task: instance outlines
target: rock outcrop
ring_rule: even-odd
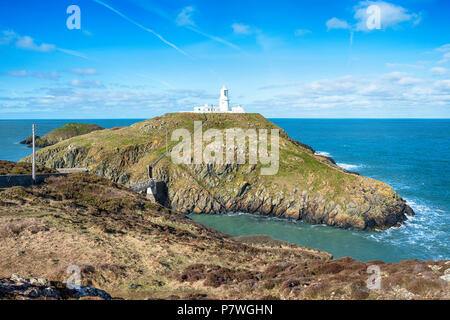
[[[41,148],[50,146],[64,140],[99,130],[105,129],[95,124],[75,123],[69,123],[48,133],[41,137],[36,135],[35,140],[35,146]],[[31,146],[32,142],[32,136],[31,136],[20,142],[20,144],[25,144]]]
[[[30,300],[34,299],[51,300],[73,299],[88,298],[93,299],[111,300],[111,296],[106,292],[99,289],[81,285],[77,286],[55,281],[51,281],[41,278],[24,278],[17,274],[13,274],[10,278],[0,278],[0,299],[17,300]]]
[[[203,121],[203,131],[213,128],[223,132],[231,128],[280,130],[280,148],[279,171],[274,175],[260,175],[262,164],[175,164],[170,157],[163,158],[153,169],[153,177],[167,183],[168,197],[164,205],[183,213],[210,213],[243,212],[301,220],[309,223],[367,230],[397,226],[406,220],[408,215],[414,215],[413,211],[399,195],[387,184],[339,168],[332,159],[315,154],[312,148],[290,138],[282,129],[258,114],[201,114],[182,113],[166,115],[114,130],[103,130],[66,140],[37,152],[37,163],[51,168],[86,167],[91,172],[126,185],[147,180],[147,166],[165,153],[165,133],[167,128],[169,135],[177,128],[185,128],[193,135],[195,121]],[[177,143],[172,141],[169,146],[170,151]]]

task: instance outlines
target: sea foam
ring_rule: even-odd
[[[349,164],[343,163],[337,163],[337,165],[344,169],[349,170],[354,170],[362,167],[362,165]]]
[[[316,151],[315,154],[321,156],[331,157],[331,154],[327,152],[323,151]]]

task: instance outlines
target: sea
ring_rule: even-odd
[[[274,238],[329,252],[336,258],[348,256],[361,261],[382,260],[386,262],[396,262],[407,259],[434,260],[450,259],[450,119],[269,119],[287,132],[292,138],[312,146],[318,153],[333,158],[341,167],[384,182],[392,186],[407,202],[417,214],[400,227],[381,231],[370,231],[345,230],[322,225],[315,225],[240,213],[221,215],[211,215],[193,214],[190,218],[234,236],[253,235],[268,235]],[[128,126],[142,119],[105,119],[69,120],[0,120],[0,159],[5,160],[16,161],[30,154],[31,149],[18,143],[31,135],[31,124],[35,122],[38,135],[42,135],[69,122],[94,123],[105,128]]]

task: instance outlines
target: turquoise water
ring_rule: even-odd
[[[193,219],[232,235],[243,235],[266,234],[275,238],[330,252],[336,257],[350,256],[356,259],[367,261],[379,259],[388,262],[394,262],[406,259],[437,260],[450,258],[450,199],[449,195],[450,179],[450,120],[372,120],[350,119],[270,119],[288,132],[291,137],[312,146],[315,150],[331,157],[343,167],[390,184],[408,203],[417,214],[400,228],[374,232],[362,232],[336,229],[326,226],[312,226],[301,222],[297,223],[247,215],[192,215]]]
[[[243,214],[223,215],[192,215],[194,219],[212,227],[233,235],[243,235],[266,234],[275,238],[330,252],[336,257],[348,256],[365,261],[380,259],[389,262],[415,258],[423,260],[450,259],[450,199],[449,195],[450,177],[450,120],[399,120],[271,119],[293,138],[310,145],[317,151],[334,158],[341,166],[387,183],[394,187],[415,211],[416,215],[400,228],[374,232],[363,232],[337,229],[325,226],[312,226],[301,222],[297,223]],[[0,120],[0,159],[16,161],[30,154],[30,149],[17,143],[31,135],[31,124],[36,122],[38,134],[42,135],[71,121],[67,120]],[[74,120],[74,122],[94,123],[107,128],[130,125],[139,119],[97,120]]]

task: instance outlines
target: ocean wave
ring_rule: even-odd
[[[448,225],[449,217],[444,210],[435,207],[422,199],[414,198],[404,198],[408,205],[412,207],[416,214],[415,216],[410,216],[407,221],[398,228],[392,228],[378,232],[368,234],[368,238],[379,243],[389,243],[399,248],[404,248],[409,247],[409,250],[413,251],[416,258],[436,260],[448,258],[450,253],[446,244],[447,240]]]
[[[410,206],[415,210],[419,211],[421,213],[431,213],[434,217],[438,217],[445,216],[445,211],[439,208],[436,208],[432,206],[426,204],[419,200],[414,201],[414,200],[405,197],[404,200],[405,198],[406,203]]]
[[[331,154],[329,152],[321,151],[316,151],[315,154],[321,156],[331,157]]]
[[[362,167],[362,165],[349,164],[343,163],[337,163],[337,165],[344,169],[349,170],[354,170]]]

